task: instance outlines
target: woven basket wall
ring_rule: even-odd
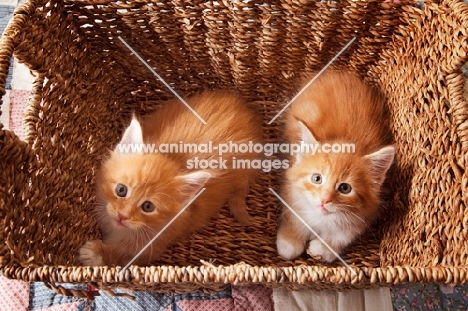
[[[468,282],[468,213],[467,209],[468,107],[463,95],[463,79],[460,68],[468,59],[468,6],[462,1],[449,0],[421,6],[412,1],[389,3],[382,1],[298,1],[294,0],[212,1],[94,1],[30,1],[20,7],[3,35],[0,48],[0,89],[3,95],[11,55],[30,68],[36,78],[25,121],[27,132],[26,141],[21,141],[10,131],[0,128],[0,214],[3,221],[0,236],[0,264],[4,276],[29,281],[43,281],[54,286],[56,282],[91,283],[102,288],[123,287],[136,289],[188,291],[198,289],[216,290],[230,284],[262,283],[271,286],[285,286],[291,289],[357,288],[378,284],[409,282]],[[85,241],[101,237],[92,213],[94,177],[103,157],[118,141],[133,112],[143,115],[173,96],[121,42],[119,36],[129,43],[180,95],[186,96],[205,89],[236,88],[263,115],[265,139],[274,143],[282,133],[281,119],[268,126],[268,122],[295,94],[294,80],[306,72],[320,69],[355,36],[357,40],[333,63],[332,68],[353,70],[383,90],[392,114],[392,128],[398,148],[396,166],[389,178],[389,197],[383,205],[380,221],[351,247],[343,257],[353,271],[338,263],[324,265],[306,256],[294,261],[284,261],[276,255],[275,239],[279,202],[267,188],[279,189],[282,171],[263,174],[248,196],[249,212],[257,219],[251,227],[240,226],[225,208],[207,229],[168,250],[158,266],[146,267],[132,266],[121,275],[118,267],[81,267],[75,254]]]

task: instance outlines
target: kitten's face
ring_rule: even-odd
[[[202,171],[191,173],[180,172],[179,167],[175,162],[160,154],[126,153],[120,153],[117,146],[110,158],[103,164],[98,176],[97,191],[99,203],[98,215],[106,227],[119,230],[132,230],[136,231],[144,229],[154,233],[166,225],[197,193],[211,177],[210,173]],[[134,119],[124,133],[120,144],[143,144],[143,138],[142,129],[139,122]]]
[[[100,175],[98,189],[98,193],[105,206],[98,211],[106,224],[117,230],[140,230],[145,228],[151,231],[157,231],[168,223],[198,191],[210,177],[209,173],[201,172],[181,175],[176,165],[164,156],[152,155],[120,155],[114,153],[110,159],[103,164]]]
[[[288,172],[288,178],[294,190],[293,195],[296,203],[296,207],[307,213],[326,216],[342,214],[354,214],[362,218],[366,218],[370,217],[377,212],[379,199],[379,188],[373,175],[370,173],[371,169],[369,161],[362,157],[352,154],[322,154],[312,155],[303,155],[293,166]]]
[[[286,176],[291,186],[291,192],[296,208],[312,217],[319,215],[335,217],[341,215],[353,215],[359,218],[365,223],[376,216],[379,206],[380,187],[384,180],[386,173],[393,162],[395,150],[393,146],[386,146],[375,152],[364,156],[354,153],[317,153],[313,154],[307,153],[297,154],[295,164],[287,171]],[[302,141],[307,144],[320,145],[312,133],[300,120],[297,124],[300,132]]]
[[[176,180],[169,175],[170,167],[166,167],[168,173],[162,174],[161,170],[156,167],[154,161],[143,155],[135,155],[131,156],[113,156],[103,165],[100,179],[99,192],[106,203],[105,209],[108,219],[107,223],[111,223],[115,227],[123,230],[128,229],[136,230],[150,223],[155,224],[168,216],[172,210],[176,210],[180,203],[180,199],[176,190]]]

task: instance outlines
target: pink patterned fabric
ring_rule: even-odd
[[[252,285],[248,286],[231,286],[231,297],[212,299],[185,299],[180,300],[176,299],[175,304],[179,310],[186,311],[202,310],[205,311],[249,311],[253,310],[258,311],[273,311],[274,307],[272,297],[272,290],[260,285]],[[164,311],[169,311],[174,310],[174,306],[171,304],[164,309]]]
[[[66,311],[77,310],[78,306],[79,306],[84,303],[83,302],[77,301],[77,302],[59,305],[54,306],[47,308],[42,309],[39,311]],[[89,310],[89,308],[85,308],[84,310]]]
[[[225,299],[207,300],[186,300],[177,302],[177,306],[183,311],[203,310],[204,311],[229,311],[240,310],[235,308],[235,304],[233,300],[229,298],[223,298]],[[172,305],[165,310],[173,310]]]
[[[8,279],[0,275],[0,311],[24,310],[28,310],[29,300],[29,283],[21,281]]]
[[[27,106],[28,100],[31,95],[31,91],[19,90],[12,90],[10,93],[10,129],[14,131],[19,138],[23,140],[25,136],[23,125],[23,117],[25,110]]]
[[[274,310],[272,295],[272,290],[268,288],[261,285],[252,285],[248,286],[232,286],[232,297],[235,303],[233,310],[244,311],[252,310],[259,311],[270,311]]]

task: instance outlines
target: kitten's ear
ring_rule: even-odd
[[[298,125],[301,133],[300,133],[302,141],[307,144],[317,144],[317,140],[315,138],[312,133],[303,122],[299,121],[298,120]]]
[[[181,191],[184,196],[184,199],[188,200],[195,196],[199,191],[212,176],[210,173],[203,171],[198,171],[177,177],[177,179],[181,180],[183,184],[181,188]]]
[[[143,143],[143,136],[141,126],[139,122],[134,118],[133,118],[130,124],[125,131],[121,140],[118,145],[144,144]],[[118,151],[118,148],[116,148],[115,151]]]
[[[298,122],[298,126],[300,130],[300,137],[304,144],[311,145],[315,145],[318,143],[312,133],[303,122],[299,121]],[[302,154],[300,150],[296,155],[298,161],[301,161],[302,159]]]
[[[369,161],[370,165],[370,170],[377,182],[377,183],[382,184],[385,178],[386,174],[388,170],[392,164],[394,159],[395,149],[393,146],[386,146],[375,152],[364,157]]]

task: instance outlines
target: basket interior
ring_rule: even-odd
[[[304,73],[321,69],[354,35],[358,39],[333,63],[332,68],[352,70],[383,90],[392,114],[392,128],[398,148],[398,162],[391,175],[381,219],[348,249],[343,258],[348,264],[358,267],[379,267],[383,265],[402,265],[467,264],[466,251],[459,252],[468,239],[467,223],[464,219],[467,198],[462,185],[466,185],[465,161],[468,147],[464,133],[466,102],[455,96],[460,84],[457,72],[466,59],[467,43],[458,2],[440,4],[451,9],[451,19],[447,20],[432,16],[439,8],[429,5],[421,7],[412,2],[350,1],[300,3],[293,1],[208,1],[100,2],[69,1],[29,2],[24,7],[34,8],[15,39],[15,57],[30,67],[38,77],[25,121],[28,132],[25,143],[9,137],[20,156],[14,163],[14,153],[1,164],[8,168],[2,182],[6,189],[1,213],[5,220],[3,239],[11,252],[2,251],[3,264],[40,265],[77,265],[76,252],[85,241],[99,237],[99,230],[92,215],[94,176],[102,160],[118,141],[132,114],[146,115],[173,96],[123,44],[119,37],[127,42],[182,96],[210,89],[237,89],[263,117],[266,142],[276,142],[282,134],[282,119],[270,125],[266,124],[294,95],[296,79]],[[282,171],[263,174],[247,198],[249,212],[255,219],[253,226],[245,227],[236,222],[225,207],[209,227],[194,235],[187,242],[175,245],[162,257],[160,264],[181,266],[200,265],[200,260],[226,265],[243,262],[256,266],[324,265],[305,255],[292,263],[277,256],[275,242],[280,203],[267,188],[280,189]],[[444,27],[444,32],[431,33],[423,29],[430,26]],[[450,56],[434,42],[441,42],[453,52]]]

